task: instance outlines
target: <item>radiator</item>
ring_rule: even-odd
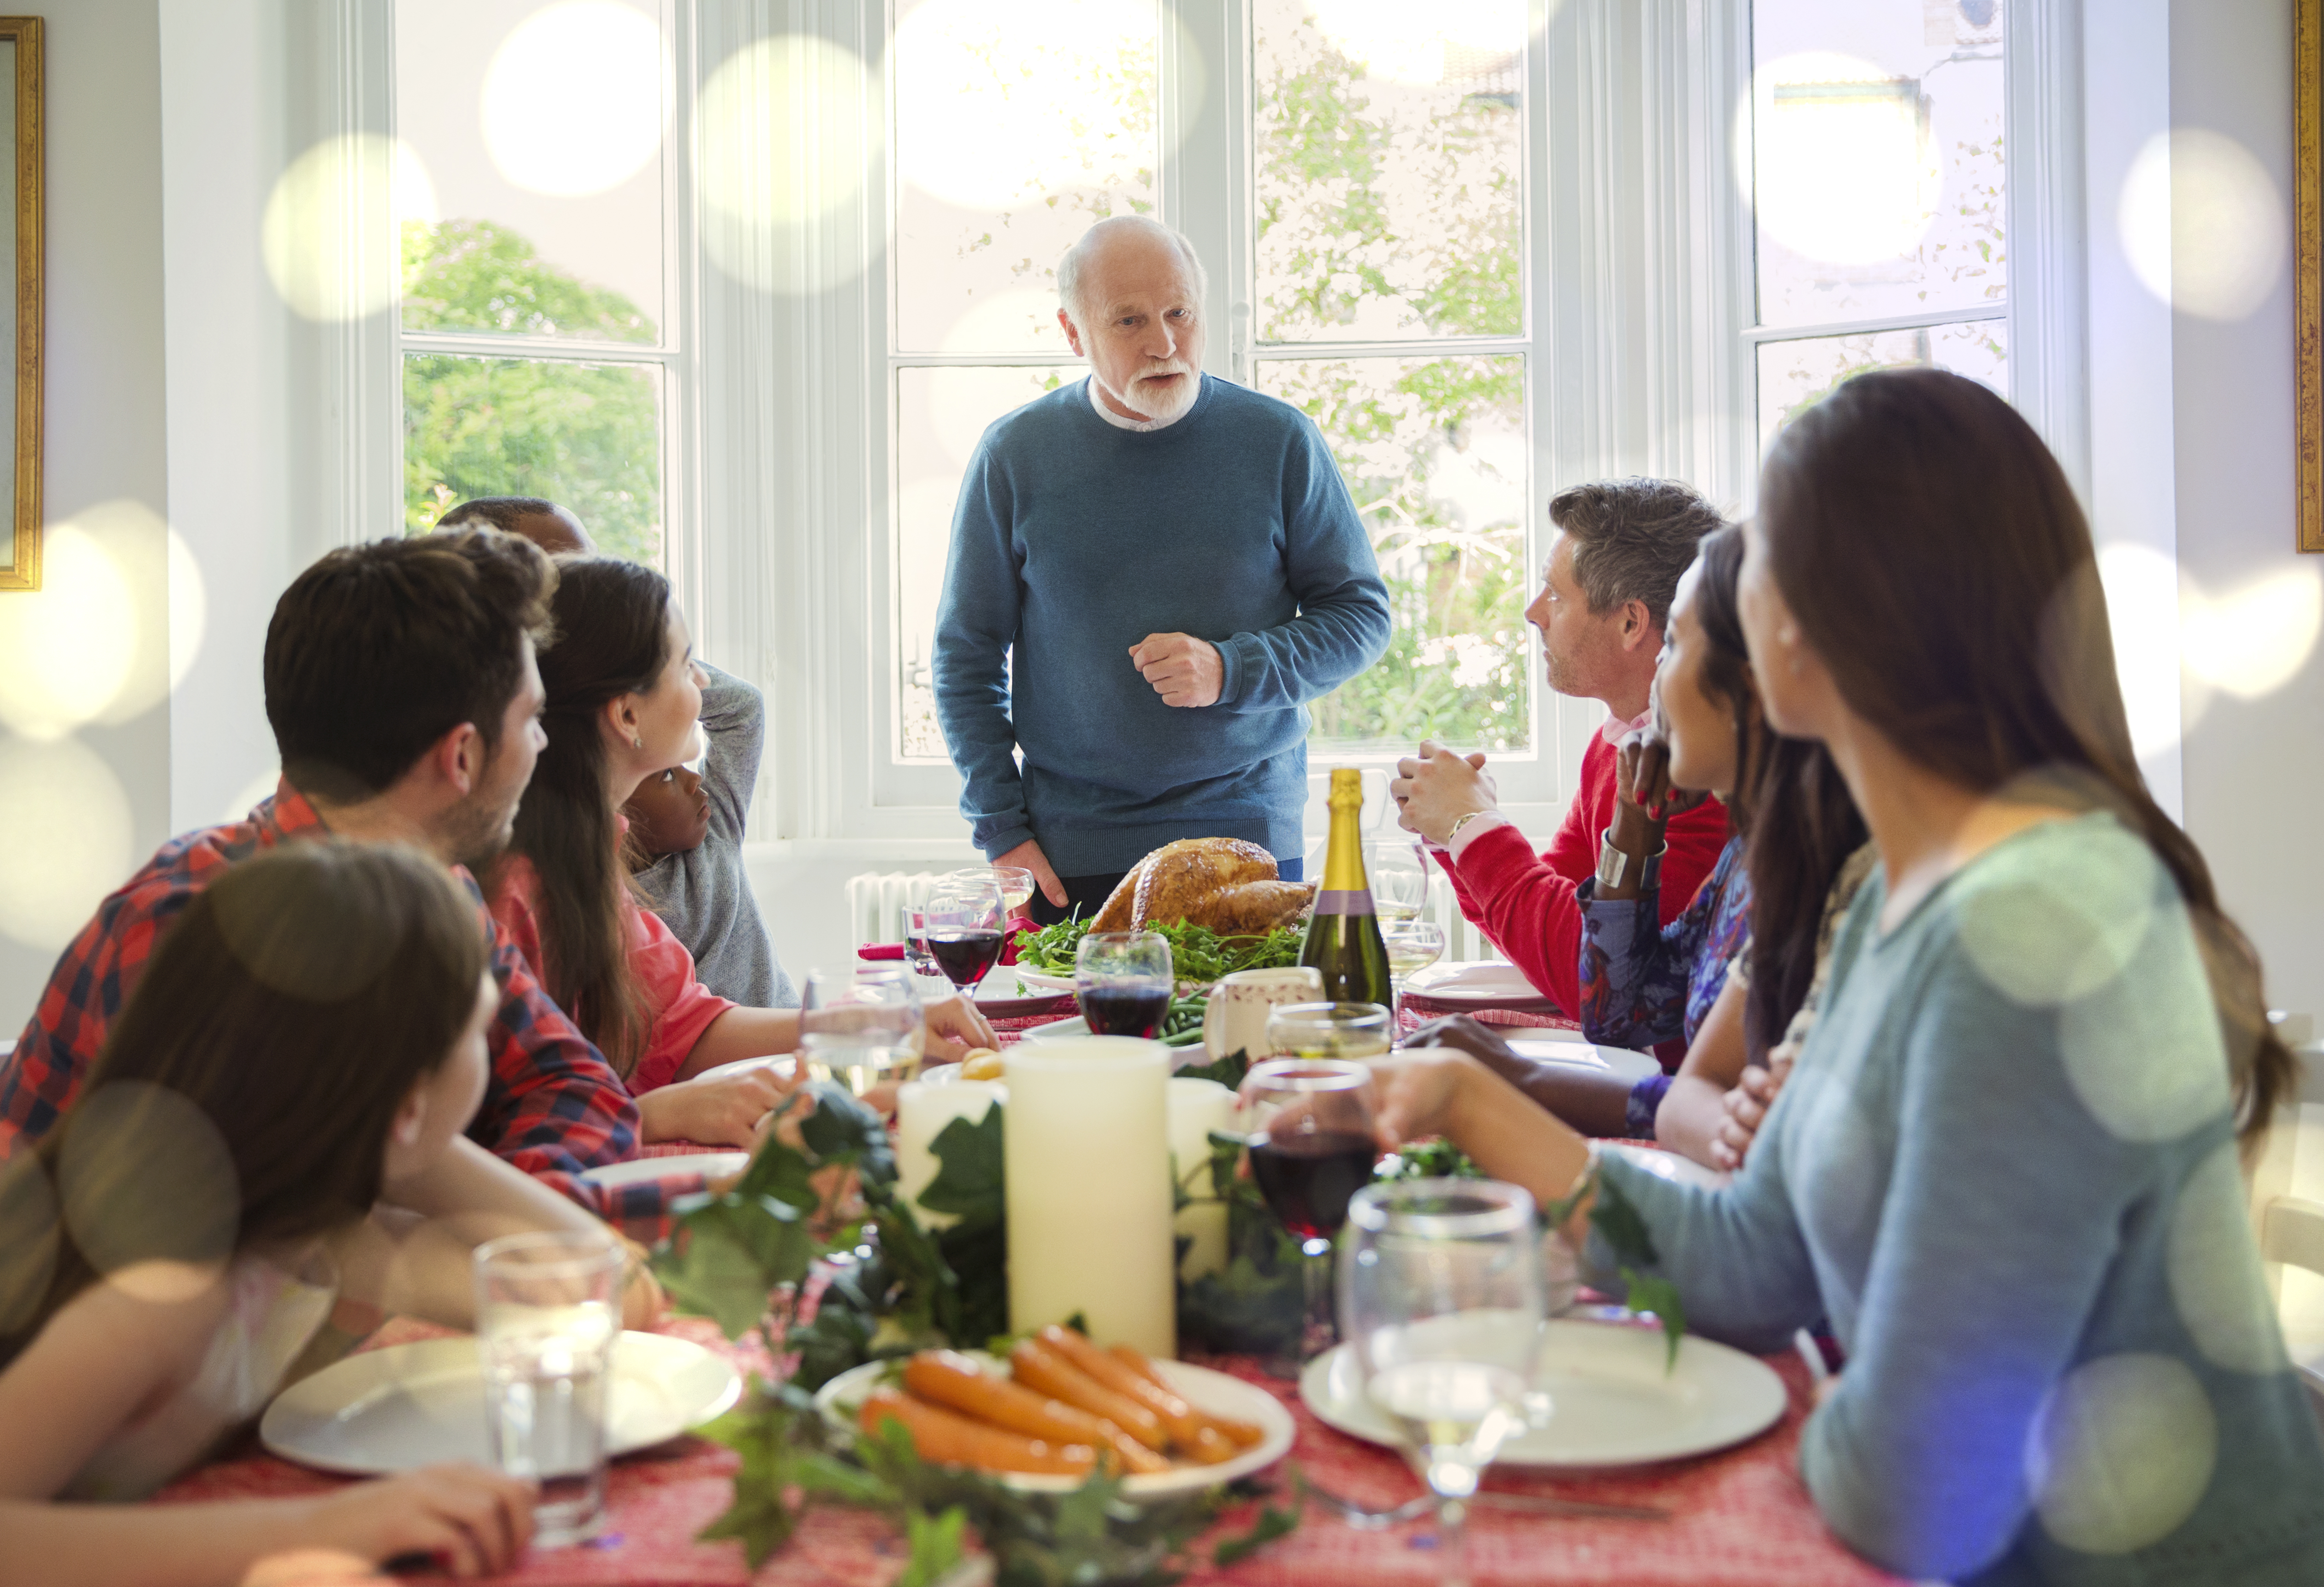
[[[854,941],[864,943],[901,942],[905,934],[904,910],[927,899],[943,872],[865,872],[848,878],[845,888],[846,911]]]

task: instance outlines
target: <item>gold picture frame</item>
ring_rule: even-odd
[[[2324,149],[2324,0],[2296,0],[2294,53],[2295,82],[2294,247],[2297,473],[2297,550],[2324,554],[2324,161],[2319,159]]]
[[[13,411],[0,425],[0,434],[13,433],[14,447],[6,452],[8,476],[0,498],[13,501],[13,556],[0,570],[0,591],[40,589],[42,574],[43,381],[43,22],[37,16],[0,17],[0,89],[9,99],[0,109],[0,124],[14,126],[13,159],[0,162],[0,179],[9,190],[0,194],[0,215],[14,214],[14,248],[0,248],[0,264],[14,279],[0,282],[0,312],[7,315],[0,337],[14,341],[15,379],[12,388],[0,383],[0,393],[13,393]]]

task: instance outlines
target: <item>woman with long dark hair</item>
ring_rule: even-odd
[[[747,1146],[784,1087],[763,1069],[707,1081],[694,1077],[729,1061],[796,1050],[798,1010],[742,1007],[713,993],[697,980],[691,955],[637,895],[624,852],[623,805],[642,781],[699,754],[702,675],[693,660],[690,632],[662,574],[612,557],[563,559],[551,609],[558,640],[540,656],[547,738],[515,819],[512,841],[486,884],[493,913],[549,992],[639,1097],[643,1139]],[[954,1056],[970,1046],[996,1044],[989,1025],[965,1000],[953,999],[927,1010],[930,1053]]]
[[[1584,1143],[1466,1058],[1411,1058],[1384,1073],[1383,1137],[1453,1136],[1488,1169],[1552,1201],[1582,1189],[1569,1232],[1588,1234],[1585,1266],[1600,1278],[1646,1259],[1590,1229],[1591,1204],[1618,1197],[1640,1217],[1693,1327],[1766,1350],[1825,1315],[1849,1360],[1802,1432],[1801,1472],[1831,1527],[1873,1562],[1914,1578],[2286,1587],[2324,1580],[2324,1444],[2286,1354],[2246,1216],[2236,1149],[2269,1125],[2287,1091],[2291,1057],[2266,1026],[2255,955],[2221,912],[2202,857],[2144,789],[2128,735],[2091,538],[2066,479],[2031,428],[1997,395],[1953,374],[1914,369],[1859,375],[1790,425],[1769,453],[1740,581],[1744,628],[1770,725],[1825,745],[1869,828],[1879,861],[1838,934],[1821,1012],[1740,1174],[1721,1191],[1670,1184]]]
[[[471,1245],[497,1234],[531,1228],[604,1233],[592,1216],[463,1138],[487,1075],[485,1030],[500,1001],[474,905],[439,866],[409,849],[318,841],[287,844],[237,865],[194,899],[161,939],[81,1093],[43,1140],[0,1169],[0,1583],[235,1582],[256,1558],[300,1547],[336,1547],[376,1562],[407,1553],[439,1553],[464,1576],[503,1570],[530,1536],[532,1499],[527,1484],[471,1465],[441,1466],[314,1498],[128,1509],[85,1501],[138,1499],[171,1479],[258,1413],[338,1304],[472,1324]]]

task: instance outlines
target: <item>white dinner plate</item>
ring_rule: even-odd
[[[1073,992],[1075,989],[1074,976],[1070,973],[1061,975],[1036,971],[1021,965],[996,970],[995,976],[1013,973],[1028,991],[1036,990],[1052,992]]]
[[[1122,1491],[1128,1499],[1153,1499],[1197,1491],[1259,1472],[1282,1459],[1293,1444],[1296,1425],[1289,1412],[1270,1393],[1221,1372],[1170,1360],[1157,1360],[1153,1363],[1176,1393],[1198,1409],[1258,1426],[1266,1433],[1260,1443],[1230,1461],[1212,1465],[1186,1465],[1161,1472],[1128,1476]],[[862,1403],[900,1362],[875,1361],[835,1378],[816,1395],[816,1404],[834,1426],[853,1433]],[[1081,1486],[1081,1478],[1027,1473],[994,1473],[1007,1485],[1023,1491],[1064,1492]],[[963,1352],[991,1370],[1002,1364],[984,1352]]]
[[[1423,968],[1406,979],[1404,992],[1447,1007],[1533,1009],[1554,1009],[1555,1005],[1533,986],[1515,965],[1505,961],[1445,961]]]
[[[590,1168],[576,1176],[599,1186],[613,1188],[651,1183],[660,1179],[697,1173],[709,1176],[738,1173],[751,1161],[747,1151],[733,1150],[645,1158]]]
[[[1787,1399],[1784,1382],[1766,1364],[1744,1352],[1691,1334],[1683,1339],[1674,1368],[1665,1372],[1666,1342],[1658,1328],[1561,1319],[1548,1323],[1534,1386],[1550,1396],[1554,1410],[1545,1426],[1527,1428],[1502,1446],[1496,1463],[1509,1467],[1585,1469],[1627,1466],[1692,1456],[1732,1446],[1763,1431],[1781,1418]],[[1392,1425],[1364,1394],[1351,1346],[1343,1344],[1310,1362],[1301,1375],[1301,1397],[1321,1421],[1355,1437],[1391,1446],[1399,1441]]]
[[[795,1059],[791,1054],[768,1056],[756,1056],[734,1060],[716,1066],[692,1077],[696,1080],[724,1079],[761,1069],[770,1070],[779,1076],[787,1077],[794,1072]]]
[[[1576,1037],[1547,1038],[1525,1038],[1515,1035],[1510,1029],[1502,1030],[1509,1048],[1519,1056],[1536,1060],[1568,1064],[1580,1068],[1608,1072],[1630,1084],[1662,1072],[1660,1062],[1652,1055],[1630,1049],[1584,1041]]]
[[[328,1472],[356,1475],[390,1475],[446,1460],[495,1464],[487,1444],[483,1378],[475,1338],[465,1336],[425,1341],[353,1354],[285,1389],[267,1408],[259,1427],[265,1448],[282,1458]],[[698,1344],[669,1335],[625,1331],[615,1342],[607,1429],[608,1453],[618,1457],[665,1442],[726,1411],[741,1396],[741,1378],[726,1361]]]
[[[1090,1032],[1085,1018],[1076,1016],[1028,1028],[1023,1033],[1022,1039],[1030,1042],[1037,1042],[1089,1036]]]

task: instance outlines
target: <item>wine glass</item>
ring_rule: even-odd
[[[1433,920],[1415,919],[1382,922],[1382,937],[1392,977],[1392,1010],[1395,1020],[1393,1029],[1401,1032],[1401,1014],[1406,982],[1411,975],[1436,962],[1446,947],[1443,929]]]
[[[1383,924],[1416,919],[1425,909],[1430,878],[1429,865],[1419,844],[1411,839],[1370,841],[1364,844],[1364,861],[1376,913]]]
[[[1266,1032],[1268,1049],[1275,1056],[1294,1056],[1305,1059],[1363,1059],[1385,1056],[1393,1046],[1389,1011],[1377,1004],[1344,1002],[1278,1004],[1268,1015]]]
[[[892,965],[864,966],[850,973],[811,971],[805,979],[799,1020],[801,1056],[809,1077],[840,1081],[859,1097],[887,1080],[910,1079],[924,1051],[924,1018],[908,973]]]
[[[1545,1295],[1534,1203],[1524,1188],[1494,1181],[1440,1178],[1383,1183],[1362,1189],[1352,1198],[1338,1278],[1340,1316],[1369,1399],[1397,1427],[1409,1462],[1437,1499],[1439,1553],[1444,1587],[1467,1587],[1466,1506],[1504,1441],[1527,1426],[1526,1404],[1544,1326]]]
[[[1347,1220],[1351,1197],[1369,1183],[1380,1153],[1375,1139],[1367,1066],[1359,1061],[1302,1058],[1263,1062],[1250,1069],[1240,1094],[1247,1115],[1245,1137],[1253,1177],[1271,1212],[1301,1243],[1305,1305],[1298,1354],[1304,1362],[1335,1344],[1329,1286],[1331,1243]]]
[[[927,950],[955,988],[973,989],[998,962],[1004,946],[1004,899],[998,881],[987,872],[972,880],[947,879],[920,909]]]
[[[904,961],[916,978],[943,983],[949,989],[949,980],[927,946],[926,938],[927,928],[925,909],[919,906],[910,906],[904,912],[905,940],[904,945]]]
[[[1156,931],[1085,933],[1076,949],[1075,992],[1083,1016],[1091,1034],[1152,1038],[1168,1014],[1175,987],[1171,950],[1167,938]]]
[[[1032,897],[1035,885],[1033,872],[1027,868],[993,865],[986,867],[971,867],[950,872],[939,880],[939,888],[947,888],[957,883],[974,885],[989,880],[997,883],[1001,890],[1005,918],[1013,918],[1025,913]]]

